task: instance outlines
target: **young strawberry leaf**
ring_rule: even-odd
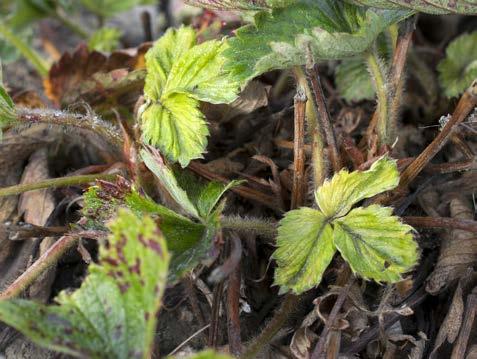
[[[414,266],[418,258],[417,245],[411,233],[412,228],[401,223],[397,217],[392,216],[392,209],[375,205],[365,208],[361,207],[351,210],[351,207],[359,201],[392,188],[398,184],[399,178],[395,162],[384,157],[373,164],[370,170],[362,172],[358,171],[353,172],[341,171],[319,188],[315,195],[321,210],[305,208],[288,212],[281,221],[278,229],[277,248],[273,256],[278,266],[275,272],[275,283],[281,286],[281,291],[292,291],[299,294],[319,284],[323,273],[338,250],[354,272],[366,279],[373,279],[377,281],[394,282],[400,280],[402,274]]]
[[[355,171],[350,173],[345,169],[336,174],[331,180],[327,180],[315,193],[316,201],[321,211],[329,218],[335,218],[343,216],[350,211],[353,205],[362,200],[394,188],[398,185],[399,181],[399,171],[398,173],[396,162],[384,157],[374,163],[368,171]]]
[[[451,97],[457,96],[465,91],[475,78],[477,78],[477,31],[473,33],[461,35],[450,43],[446,50],[446,58],[440,62],[438,66],[439,78],[441,85],[444,89],[446,96]]]
[[[278,229],[277,248],[272,257],[276,260],[278,266],[275,271],[275,284],[281,286],[281,292],[285,292],[291,290],[296,293],[301,293],[315,286],[320,283],[323,273],[331,261],[336,251],[333,242],[333,230],[327,218],[320,211],[308,208],[303,208],[288,212],[281,221]]]
[[[276,69],[283,69],[305,64],[309,61],[315,61],[330,59],[337,59],[354,56],[363,52],[369,47],[380,33],[390,25],[412,15],[411,11],[389,10],[367,10],[341,1],[329,0],[317,0],[310,3],[297,3],[281,9],[276,9],[271,13],[263,11],[258,13],[255,17],[255,23],[241,28],[236,32],[236,37],[229,39],[230,47],[224,53],[227,59],[226,69],[230,71],[245,84],[250,79],[265,72]]]
[[[100,247],[99,258],[100,264],[90,264],[89,274],[80,288],[71,294],[63,292],[56,298],[58,305],[48,306],[21,299],[0,302],[0,320],[22,332],[34,342],[45,347],[78,357],[101,358],[151,358],[157,314],[165,287],[169,260],[169,256],[164,239],[154,221],[148,216],[138,217],[129,211],[120,210],[117,219],[109,225],[112,232],[106,245]]]
[[[355,3],[359,3],[366,6],[384,8],[390,9],[405,8],[432,14],[443,14],[456,13],[469,15],[473,15],[477,14],[477,4],[475,1],[461,0],[455,0],[451,1],[447,0],[349,0]]]
[[[147,73],[144,90],[146,102],[141,111],[141,125],[144,141],[149,144],[156,146],[170,159],[179,162],[184,168],[192,159],[200,158],[205,150],[207,143],[208,130],[204,114],[199,110],[200,100],[216,104],[223,103],[230,103],[236,99],[238,90],[238,83],[224,69],[225,59],[222,54],[228,45],[223,41],[208,41],[197,46],[195,32],[190,28],[182,27],[178,30],[172,29],[168,30],[164,36],[156,42],[146,55],[146,61]]]
[[[350,266],[352,270],[365,279],[373,279],[380,282],[388,282],[392,283],[401,280],[401,274],[410,270],[415,264],[418,258],[417,244],[413,239],[411,227],[400,222],[399,218],[392,215],[392,208],[371,205],[365,208],[360,207],[352,210],[344,217],[334,221],[333,243]]]

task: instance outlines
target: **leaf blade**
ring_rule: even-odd
[[[281,291],[286,291],[290,290],[297,294],[301,293],[316,286],[320,283],[323,273],[331,261],[336,250],[333,244],[332,228],[323,214],[319,211],[308,208],[302,208],[285,213],[285,217],[280,221],[280,225],[278,229],[277,246],[273,256],[277,263],[277,267],[275,273],[275,284],[281,286]]]
[[[354,272],[366,279],[373,279],[380,282],[395,282],[401,280],[401,275],[409,270],[416,264],[418,257],[417,243],[414,241],[411,227],[400,222],[398,217],[392,215],[392,208],[374,205],[364,208],[360,207],[352,210],[348,215],[334,221],[333,243]]]
[[[325,182],[315,193],[315,199],[322,212],[329,218],[343,216],[351,210],[352,206],[361,200],[394,188],[399,184],[399,174],[396,162],[386,157],[382,157],[372,165],[370,169],[366,171],[355,171],[350,173],[346,170],[342,170],[330,179]]]

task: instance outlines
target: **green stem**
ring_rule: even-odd
[[[252,233],[268,238],[272,239],[276,237],[277,232],[276,225],[270,221],[262,219],[254,218],[244,218],[237,216],[225,216],[221,218],[221,224],[224,229],[234,230],[239,232]]]
[[[379,144],[384,145],[382,144],[392,145],[393,141],[392,135],[390,132],[392,125],[389,116],[389,101],[387,87],[387,73],[375,49],[366,54],[366,58],[369,70],[372,76],[377,96],[378,107],[377,110],[378,114],[377,127],[377,131],[379,138]]]
[[[40,76],[45,77],[48,75],[49,67],[48,63],[34,50],[29,46],[19,37],[10,30],[6,24],[0,21],[0,36],[4,38],[8,42],[12,44],[32,65],[40,75]]]
[[[90,35],[89,33],[82,28],[80,24],[78,24],[71,20],[65,15],[61,9],[57,9],[55,13],[54,12],[54,17],[75,33],[80,37],[84,39],[88,39]]]
[[[314,102],[315,97],[309,85],[302,67],[296,67],[293,69],[297,81],[302,88],[305,89],[306,95],[309,100],[306,104],[306,118],[308,125],[307,126],[312,143],[312,154],[313,176],[314,187],[317,188],[323,183],[327,176],[327,167],[325,151],[325,141],[323,132],[319,125],[318,116],[318,107],[315,100]]]
[[[241,359],[250,359],[257,358],[257,356],[270,342],[277,333],[284,327],[291,316],[296,311],[299,300],[298,296],[291,294],[287,294],[284,299],[280,307],[271,320],[258,337],[254,339],[250,345],[246,349],[244,353],[241,357]]]
[[[22,184],[12,186],[3,188],[0,188],[0,197],[15,195],[30,191],[42,189],[51,188],[65,187],[84,184],[96,181],[97,180],[105,180],[110,181],[115,179],[117,175],[115,174],[94,174],[92,175],[84,175],[65,177],[50,179],[34,183]]]

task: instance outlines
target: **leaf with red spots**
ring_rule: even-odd
[[[106,244],[101,246],[99,251],[100,263],[90,265],[89,274],[80,288],[71,294],[63,292],[56,299],[57,305],[48,306],[25,300],[10,300],[0,302],[0,320],[22,332],[34,342],[42,346],[78,357],[101,358],[150,358],[152,349],[157,314],[165,287],[169,262],[169,256],[165,241],[155,222],[150,216],[144,215],[138,217],[129,210],[121,209],[116,220],[108,226],[112,232]]]

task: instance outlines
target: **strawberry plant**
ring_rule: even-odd
[[[0,282],[0,320],[41,347],[75,357],[120,358],[182,357],[193,348],[192,358],[258,357],[264,351],[279,348],[299,359],[358,355],[371,350],[370,340],[384,344],[376,356],[390,356],[399,341],[411,353],[426,345],[426,338],[413,337],[402,324],[397,340],[388,330],[398,320],[413,320],[413,308],[457,279],[456,302],[472,287],[477,249],[468,238],[457,245],[445,242],[440,253],[419,228],[449,231],[452,241],[477,230],[470,211],[463,197],[474,191],[475,154],[469,137],[477,103],[475,32],[458,36],[447,47],[437,67],[436,49],[422,48],[426,31],[414,36],[418,13],[475,15],[477,7],[472,1],[274,0],[188,0],[184,2],[209,10],[190,19],[190,24],[167,29],[156,41],[117,51],[122,29],[102,27],[93,32],[68,19],[66,12],[81,9],[100,21],[149,1],[55,1],[27,0],[0,6],[0,51],[7,42],[27,58],[43,80],[44,94],[21,93],[9,82],[0,85],[0,163],[5,168],[0,190],[0,220],[0,273],[9,278]],[[29,43],[33,21],[58,21],[88,41],[50,65]],[[453,114],[441,119],[438,134],[430,141],[419,133],[422,113],[441,116],[453,103],[437,104],[460,95]],[[2,260],[17,255],[16,242],[31,250],[4,270]],[[176,2],[159,2],[169,23]],[[446,326],[442,324],[432,352],[439,351]],[[464,194],[443,191],[452,185],[460,185]],[[64,270],[72,279],[66,285],[59,279]],[[416,88],[426,95],[412,103]],[[49,41],[43,41],[48,53],[56,53]],[[420,173],[432,174],[433,188]],[[277,335],[285,328],[291,328],[293,335]],[[228,346],[223,355],[210,349]],[[73,274],[67,267],[71,263],[78,265]],[[438,154],[441,149],[450,147],[452,152]],[[465,323],[460,344],[466,341]],[[51,173],[66,175],[50,179]]]

